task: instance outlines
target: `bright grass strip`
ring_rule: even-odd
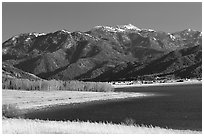
[[[74,122],[68,121],[65,122],[61,121],[44,121],[40,120],[20,119],[3,119],[2,122],[2,132],[5,134],[93,134],[91,133],[98,134],[134,134],[185,134],[199,134],[203,133],[201,131],[183,130],[164,129],[164,128],[148,126],[137,126],[131,125],[129,126],[121,124],[120,125],[116,124],[106,123],[96,123],[86,122],[72,121]]]

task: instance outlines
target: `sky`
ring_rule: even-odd
[[[68,2],[64,3],[60,2],[50,3],[29,3],[31,2],[26,3],[18,2],[19,3],[9,2],[3,2],[2,7],[2,42],[10,38],[15,35],[22,33],[37,32],[46,32],[44,33],[54,32],[58,30],[65,29],[72,32],[75,31],[88,31],[93,27],[99,25],[103,25],[112,26],[130,24],[140,28],[149,28],[160,31],[170,32],[174,32],[183,30],[189,28],[197,30],[202,31],[202,2],[178,3],[179,2],[169,3],[165,2],[161,3],[156,2],[152,3],[148,2],[143,3],[141,2],[133,2],[121,3],[123,2],[111,3],[107,2],[101,3],[97,2],[93,3],[87,2],[82,2],[74,3]]]

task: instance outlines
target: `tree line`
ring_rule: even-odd
[[[92,82],[74,81],[75,80],[70,81],[52,80],[32,80],[26,79],[8,78],[2,78],[2,89],[6,89],[23,90],[30,90],[49,91],[57,90],[78,91],[83,91],[102,92],[109,92],[114,91],[114,90],[113,86],[105,82]]]

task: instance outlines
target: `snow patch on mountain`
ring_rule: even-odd
[[[2,54],[7,54],[9,48],[7,47],[3,48],[2,49]]]
[[[35,35],[35,37],[40,37],[38,36],[46,35],[46,33],[37,33],[33,32],[35,33],[29,33],[29,35]]]
[[[16,36],[13,36],[11,40],[14,41],[20,36],[18,35],[14,35]]]
[[[119,25],[115,26],[119,29],[126,30],[134,30],[141,31],[141,29],[131,24],[127,24],[129,25]]]
[[[177,38],[175,36],[170,33],[167,33],[170,38],[170,39],[175,40]]]
[[[30,37],[26,39],[25,42],[28,42],[32,39]]]
[[[65,33],[72,33],[64,29],[60,30]]]
[[[106,26],[95,26],[94,29],[101,29],[105,31],[112,32],[116,32],[114,33],[119,32],[124,32],[132,30],[136,31],[140,31],[142,30],[137,27],[131,24],[127,24],[129,25],[117,25],[116,27]]]
[[[170,34],[171,35],[169,35],[172,40],[175,40],[176,39],[175,36],[174,36]]]
[[[154,40],[156,41],[157,40],[154,36],[153,39]]]
[[[148,29],[149,32],[154,32],[156,31],[152,29]]]

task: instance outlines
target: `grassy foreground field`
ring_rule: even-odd
[[[46,121],[38,120],[18,119],[3,119],[2,122],[2,130],[4,134],[126,134],[130,133],[139,134],[187,134],[198,134],[202,133],[198,131],[184,130],[179,130],[165,129],[157,127],[136,126],[130,125],[129,126],[122,124],[118,125],[114,124],[101,123],[81,122],[75,122],[65,121],[67,122],[59,121]]]

